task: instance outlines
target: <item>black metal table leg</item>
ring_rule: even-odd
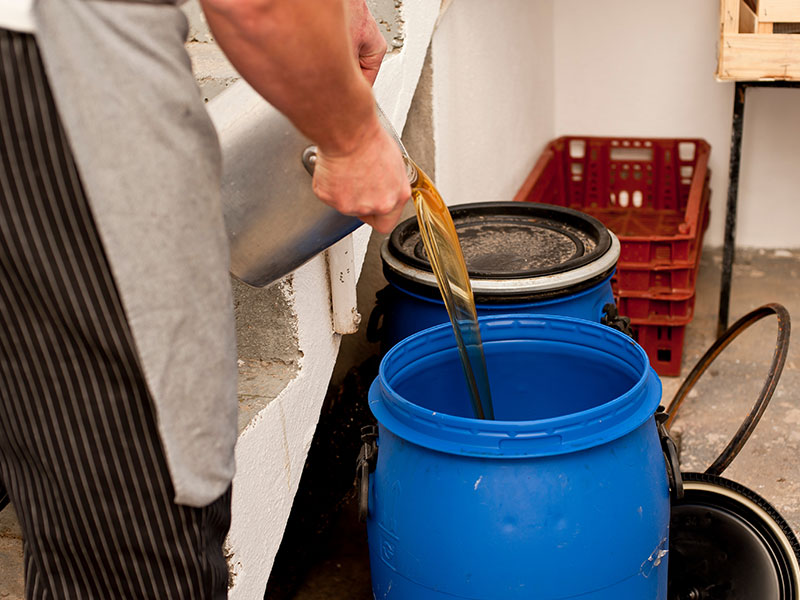
[[[723,257],[717,334],[718,338],[728,327],[732,272],[735,250],[735,235],[742,139],[746,90],[750,87],[787,88],[800,89],[800,81],[750,81],[748,82],[736,82],[735,87],[732,125],[728,196],[727,200]]]
[[[717,334],[719,337],[728,327],[732,272],[735,250],[735,235],[738,192],[745,99],[747,84],[743,82],[736,82],[734,96],[728,189],[726,213],[721,282]]]

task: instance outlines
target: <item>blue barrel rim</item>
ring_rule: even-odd
[[[500,333],[513,326],[520,330],[545,332],[550,336],[543,339],[577,346],[582,345],[597,349],[588,342],[602,340],[627,354],[627,365],[642,371],[635,384],[625,393],[610,401],[583,411],[545,419],[525,421],[486,421],[434,412],[411,402],[398,394],[390,384],[394,374],[413,363],[408,357],[416,349],[424,348],[426,354],[454,351],[451,324],[445,323],[417,332],[395,345],[382,359],[377,377],[370,388],[369,405],[380,426],[408,441],[435,450],[457,455],[490,458],[526,458],[564,454],[587,449],[618,439],[642,425],[653,416],[661,398],[661,382],[653,369],[644,350],[631,338],[607,326],[579,318],[548,315],[505,314],[480,317],[481,333],[488,352],[492,342],[501,340]],[[577,344],[578,340],[566,341],[559,337],[566,332],[578,333],[584,344]],[[399,360],[405,353],[406,363]],[[390,365],[394,365],[394,371],[389,373]]]
[[[616,265],[611,271],[601,273],[598,278],[585,281],[570,287],[528,295],[484,295],[474,294],[476,308],[489,307],[504,311],[509,314],[525,314],[525,307],[531,305],[544,305],[555,302],[562,302],[566,300],[576,300],[593,295],[606,286],[611,286],[611,282],[616,272]],[[438,295],[428,294],[424,288],[417,286],[409,285],[410,281],[387,276],[387,286],[409,297],[444,309],[445,306],[437,286],[436,291]]]

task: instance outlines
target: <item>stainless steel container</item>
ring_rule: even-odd
[[[239,81],[209,103],[209,111],[219,135],[223,158],[222,197],[225,224],[230,242],[232,274],[249,285],[263,287],[284,276],[362,225],[358,218],[343,215],[321,202],[312,191],[311,178],[315,157],[315,149],[310,141],[295,128],[286,117],[268,103],[244,81]],[[392,125],[378,108],[381,123],[400,145],[403,155],[407,156]]]

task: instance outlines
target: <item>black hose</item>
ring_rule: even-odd
[[[788,352],[791,325],[788,311],[781,304],[771,303],[754,310],[741,318],[727,329],[706,352],[685,379],[666,409],[668,417],[666,424],[667,428],[672,424],[682,403],[697,381],[721,352],[741,333],[751,325],[769,315],[776,314],[778,322],[778,333],[775,350],[766,380],[755,404],[731,440],[726,447],[705,473],[718,476],[725,470],[738,454],[752,433],[763,414],[775,390],[784,366]]]

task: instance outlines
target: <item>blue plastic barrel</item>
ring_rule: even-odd
[[[619,240],[592,216],[567,208],[538,203],[493,202],[452,206],[450,210],[460,238],[471,281],[479,316],[512,313],[551,314],[576,317],[599,322],[604,318],[604,307],[614,304],[611,281],[620,252]],[[376,341],[381,340],[384,351],[411,334],[449,320],[420,238],[416,219],[409,219],[396,227],[381,249],[383,271],[389,285],[378,293],[378,302],[371,323],[371,337]],[[378,318],[382,321],[379,329],[376,325]]]
[[[450,325],[436,326],[403,340],[386,354],[369,394],[369,405],[379,424],[377,464],[370,477],[367,525],[374,597],[381,600],[505,599],[658,600],[666,599],[669,497],[665,464],[653,415],[660,400],[661,384],[641,347],[616,330],[589,321],[555,316],[505,315],[480,319],[497,421],[472,419],[467,390]]]
[[[478,316],[485,316],[514,313],[541,314],[549,314],[579,318],[600,322],[604,316],[604,307],[615,302],[611,285],[612,273],[593,285],[579,291],[571,290],[567,293],[556,297],[534,298],[519,302],[497,303],[475,302]],[[392,282],[382,292],[380,298],[381,308],[384,312],[381,336],[384,346],[388,348],[414,333],[447,321],[448,315],[441,299],[428,297],[407,289],[400,283]]]

